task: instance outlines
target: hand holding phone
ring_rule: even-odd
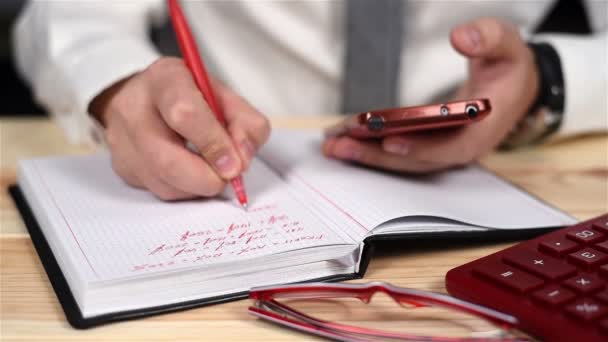
[[[338,136],[345,135],[360,139],[373,138],[379,138],[409,132],[422,131],[466,125],[485,118],[491,112],[491,106],[488,99],[476,99],[472,100],[458,101],[441,104],[378,110],[373,110],[349,116],[337,124],[326,129],[324,133],[328,136]]]

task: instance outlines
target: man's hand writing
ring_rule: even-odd
[[[222,191],[226,181],[236,176],[246,169],[256,151],[268,139],[270,128],[267,119],[239,96],[219,82],[213,82],[219,103],[223,108],[228,128],[222,127],[198,90],[189,71],[181,59],[165,57],[158,60],[143,71],[109,88],[92,101],[90,110],[105,126],[106,139],[110,149],[113,169],[130,185],[147,189],[163,200],[173,200],[215,195]],[[186,147],[186,142],[191,142],[201,154],[194,153]]]

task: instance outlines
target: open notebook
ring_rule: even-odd
[[[72,157],[53,157],[21,161],[18,172],[18,186],[11,189],[71,325],[81,328],[103,323],[244,297],[251,287],[256,286],[324,279],[329,280],[346,279],[362,276],[368,261],[367,247],[374,238],[422,238],[427,234],[490,234],[497,231],[521,233],[528,229],[554,227],[573,224],[572,218],[550,207],[477,166],[421,177],[407,177],[375,171],[324,158],[319,152],[321,136],[317,131],[276,130],[244,177],[250,200],[248,213],[241,209],[228,190],[223,198],[166,203],[158,200],[150,193],[127,186],[113,173],[107,154]]]

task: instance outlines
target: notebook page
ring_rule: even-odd
[[[288,181],[302,193],[306,191],[317,195],[318,201],[328,203],[341,213],[342,217],[356,223],[360,229],[351,229],[348,234],[359,240],[375,227],[388,220],[412,215],[441,217],[483,227],[506,229],[559,226],[573,224],[576,220],[548,206],[478,166],[473,166],[421,177],[397,175],[361,167],[323,157],[320,152],[321,133],[317,131],[304,131],[274,130],[269,143],[261,150],[261,157]],[[280,153],[287,150],[291,153]]]
[[[79,276],[87,282],[115,280],[212,265],[251,258],[314,246],[329,245],[341,245],[349,243],[308,212],[291,194],[285,183],[261,162],[255,160],[244,178],[251,201],[249,212],[244,211],[233,198],[206,199],[168,203],[158,200],[149,192],[128,187],[112,172],[108,154],[80,157],[43,158],[21,162],[19,174],[19,183],[32,190],[27,196],[37,201],[37,218],[44,213],[49,217],[48,223],[53,227],[43,227],[46,236],[49,229],[53,230],[58,243],[51,244],[54,253],[72,259]],[[58,244],[63,251],[54,251]]]

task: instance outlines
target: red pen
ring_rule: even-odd
[[[219,122],[225,126],[226,124],[222,109],[218,104],[206,71],[204,64],[200,55],[185,17],[182,11],[178,0],[168,0],[169,11],[180,49],[184,59],[185,63],[192,74],[197,86]],[[247,197],[241,175],[231,180],[232,186],[240,204],[247,209]]]

